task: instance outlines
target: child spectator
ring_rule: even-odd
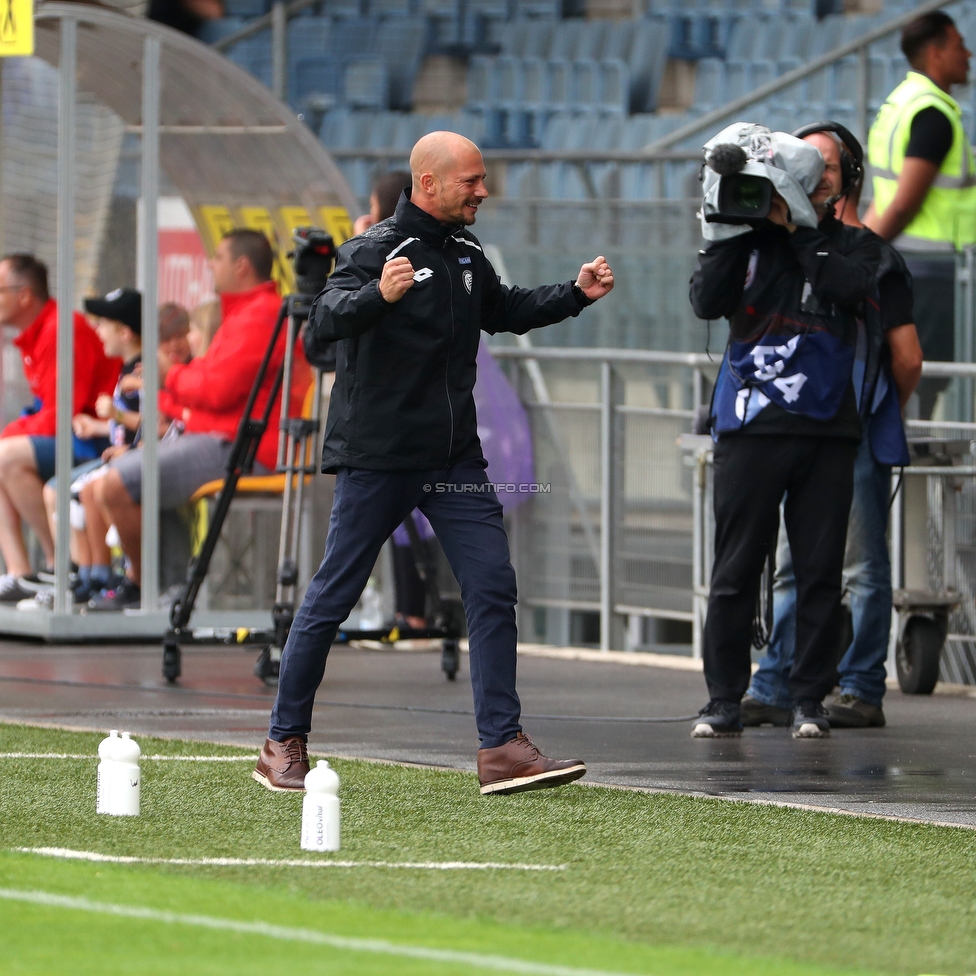
[[[195,307],[190,314],[188,340],[189,349],[193,359],[201,358],[206,352],[220,324],[220,301],[214,301],[203,303]]]

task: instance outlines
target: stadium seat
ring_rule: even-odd
[[[571,67],[569,61],[552,59],[547,62],[546,69],[547,86],[546,93],[546,101],[550,110],[556,112],[563,112],[570,109],[570,85]]]
[[[270,7],[269,0],[224,0],[224,11],[226,17],[245,18],[251,18],[261,16],[269,12]]]
[[[573,62],[571,67],[569,101],[573,111],[591,111],[596,109],[599,103],[598,70],[597,61],[580,59]]]
[[[859,58],[851,56],[836,63],[830,71],[829,100],[836,105],[853,110],[857,99],[859,70]]]
[[[213,44],[240,29],[246,22],[243,17],[229,17],[206,21],[202,24],[198,33],[198,39],[207,44]]]
[[[707,111],[728,100],[725,77],[725,65],[723,61],[717,58],[708,58],[698,61],[696,71],[694,102],[695,107]]]
[[[515,0],[515,19],[542,18],[553,20],[561,17],[561,0]]]
[[[389,105],[397,109],[409,109],[412,104],[413,85],[420,66],[427,37],[427,24],[421,17],[397,17],[382,21],[377,28],[373,53],[385,64],[389,79]]]
[[[627,65],[623,61],[607,59],[599,62],[598,67],[599,74],[598,83],[598,106],[601,112],[626,115],[629,107],[629,73]]]

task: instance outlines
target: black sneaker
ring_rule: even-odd
[[[792,737],[797,738],[806,738],[827,737],[830,732],[830,724],[827,717],[827,711],[819,701],[798,701],[792,710]]]
[[[691,733],[692,737],[725,737],[740,736],[743,726],[740,720],[740,705],[736,701],[712,699],[699,713]]]
[[[20,579],[16,576],[9,574],[4,574],[0,576],[0,604],[7,604],[13,606],[22,600],[35,597],[35,591],[28,589],[22,585]]]
[[[779,707],[767,704],[747,695],[742,700],[740,707],[740,717],[742,725],[748,727],[758,727],[764,725],[770,725],[776,727],[786,727],[791,724],[792,709]]]
[[[102,590],[100,594],[90,598],[87,604],[87,612],[116,612],[128,609],[138,609],[141,604],[141,587],[129,578],[124,577],[115,588]]]
[[[832,728],[850,728],[883,727],[887,724],[882,707],[868,702],[851,693],[842,693],[828,705],[827,712],[829,723]]]

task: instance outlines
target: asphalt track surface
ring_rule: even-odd
[[[524,728],[548,755],[586,760],[588,782],[810,806],[976,827],[976,689],[945,689],[931,697],[909,696],[890,690],[885,703],[887,728],[837,731],[825,740],[792,740],[787,729],[748,729],[740,739],[691,740],[691,722],[657,723],[646,719],[689,716],[705,702],[702,674],[656,667],[524,656],[519,663]],[[0,720],[48,724],[81,729],[128,729],[132,732],[259,747],[264,739],[274,692],[251,675],[254,652],[225,648],[184,650],[183,675],[176,686],[167,685],[160,673],[161,650],[155,646],[58,646],[5,640],[0,643]],[[439,669],[439,654],[335,648],[317,699],[310,749],[326,754],[474,769],[477,746],[465,654],[457,682],[448,682]]]

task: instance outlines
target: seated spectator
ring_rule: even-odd
[[[97,477],[105,459],[123,451],[137,440],[141,419],[141,379],[135,387],[129,382],[141,368],[142,295],[133,289],[119,289],[102,298],[84,300],[85,311],[92,317],[106,356],[123,360],[121,372],[113,394],[101,394],[96,401],[95,417],[81,412],[73,418],[72,425],[75,435],[84,438],[106,438],[109,445],[100,457],[71,469],[72,498],[71,511],[71,558],[77,567],[72,583],[75,604],[87,602],[91,595],[110,585],[111,556],[104,539],[109,527],[87,525],[78,497],[83,485]],[[43,496],[52,536],[55,532],[56,503],[57,499],[56,478],[51,478],[44,487]],[[18,609],[52,608],[53,604],[53,587],[39,592],[33,601],[26,600],[18,603]],[[89,540],[88,528],[94,528],[95,539]]]
[[[33,595],[43,579],[32,573],[22,529],[24,519],[39,539],[48,572],[53,572],[54,544],[42,496],[43,484],[54,475],[57,385],[57,306],[49,296],[46,266],[29,254],[13,254],[0,259],[0,323],[19,330],[14,343],[21,352],[25,374],[35,399],[34,406],[0,432],[0,549],[7,571],[0,578],[0,603],[14,604]],[[79,312],[74,314],[74,369],[73,414],[94,414],[98,395],[112,391],[121,366],[119,360],[106,358],[97,336]],[[107,443],[104,439],[86,440],[73,438],[74,464],[97,457]]]
[[[220,301],[211,301],[196,306],[189,315],[189,332],[187,337],[189,349],[192,358],[199,358],[207,351],[220,324]]]
[[[239,423],[258,369],[270,341],[280,306],[276,283],[271,280],[273,256],[269,241],[258,231],[237,229],[223,236],[210,263],[216,292],[220,295],[222,323],[206,354],[184,365],[171,365],[166,357],[160,357],[160,411],[180,424],[182,434],[164,439],[159,446],[159,496],[161,509],[173,508],[187,501],[201,485],[224,477]],[[102,507],[106,521],[117,529],[128,564],[127,575],[118,587],[88,601],[90,611],[117,610],[138,607],[141,601],[141,528],[142,466],[139,451],[131,451],[109,462],[105,476],[94,482],[95,501]],[[257,450],[257,467],[267,471],[276,465],[279,404],[274,404],[268,426]],[[297,343],[290,411],[299,415],[310,375],[301,347]],[[255,413],[260,415],[275,382],[276,372],[283,359],[286,333],[282,331],[256,400]]]
[[[408,171],[391,171],[374,178],[370,199],[370,212],[357,218],[354,224],[354,234],[358,235],[377,223],[394,215],[401,193],[412,184],[412,178]]]
[[[190,316],[187,310],[181,305],[175,302],[167,302],[160,306],[159,311],[158,339],[160,354],[168,359],[173,364],[186,364],[193,356],[189,342]]]

